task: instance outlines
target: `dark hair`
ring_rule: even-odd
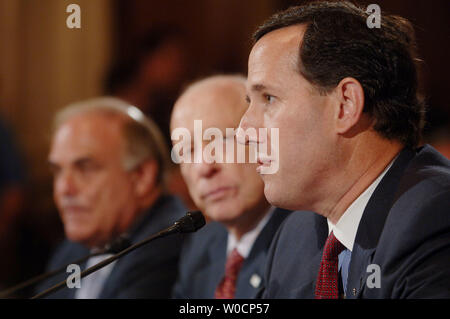
[[[365,97],[364,111],[375,118],[374,129],[381,135],[388,139],[401,141],[405,146],[414,147],[419,144],[424,123],[424,105],[418,94],[418,78],[415,35],[412,25],[405,19],[397,16],[381,14],[381,28],[368,28],[367,21],[369,14],[363,9],[349,2],[317,1],[305,5],[293,7],[274,15],[258,28],[254,35],[254,40],[257,41],[266,34],[274,30],[297,24],[306,24],[307,27],[299,50],[299,72],[323,94],[330,92],[344,77],[353,77],[361,83]]]

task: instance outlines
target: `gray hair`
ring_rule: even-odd
[[[126,149],[123,161],[124,169],[130,171],[146,161],[152,159],[157,161],[158,165],[157,183],[164,188],[170,163],[168,154],[169,152],[164,140],[162,133],[155,123],[148,117],[143,114],[141,110],[118,98],[105,96],[91,99],[70,104],[57,113],[54,120],[53,133],[65,122],[75,116],[93,112],[98,113],[114,115],[126,119],[124,124],[123,135],[126,145]]]

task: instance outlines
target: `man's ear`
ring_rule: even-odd
[[[147,195],[151,190],[157,186],[157,180],[158,172],[159,168],[157,162],[154,160],[149,160],[144,162],[137,167],[133,173],[134,174],[135,188],[135,194],[140,197]]]
[[[335,117],[335,126],[338,133],[343,134],[348,132],[357,125],[363,112],[364,104],[364,91],[360,83],[355,78],[348,77],[341,80],[337,87],[333,90],[337,98]]]

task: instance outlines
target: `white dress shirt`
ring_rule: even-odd
[[[385,169],[372,183],[347,209],[335,225],[327,218],[329,234],[332,230],[334,235],[348,250],[352,251],[358,228],[361,219],[366,206],[376,188],[394,162],[395,158],[391,162]]]
[[[334,236],[347,248],[339,254],[339,269],[341,272],[344,293],[346,292],[349,267],[351,259],[351,254],[359,225],[361,219],[368,202],[376,188],[392,165],[397,157],[396,156],[385,169],[372,183],[347,209],[335,225],[327,218],[329,234],[333,231]]]
[[[227,252],[227,256],[232,252],[235,247],[238,252],[244,259],[247,258],[250,252],[253,245],[261,231],[267,223],[274,211],[276,207],[271,207],[268,212],[252,230],[246,233],[241,237],[239,241],[237,239],[235,235],[230,232],[228,233]]]
[[[113,268],[117,261],[111,263],[100,269],[81,279],[81,287],[75,291],[75,299],[96,299],[100,294],[105,283]],[[91,257],[87,262],[86,269],[97,264],[110,257],[114,255],[111,254],[105,254],[97,256]]]

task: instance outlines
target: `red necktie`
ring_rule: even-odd
[[[227,259],[225,267],[225,273],[224,277],[216,289],[215,294],[215,299],[233,299],[235,294],[236,282],[238,275],[243,263],[244,259],[238,252],[236,247],[231,253]]]
[[[338,272],[338,256],[342,251],[346,249],[344,245],[337,240],[332,231],[327,239],[325,244],[321,263],[319,273],[317,279],[315,293],[315,299],[339,299],[338,281],[339,283]]]

